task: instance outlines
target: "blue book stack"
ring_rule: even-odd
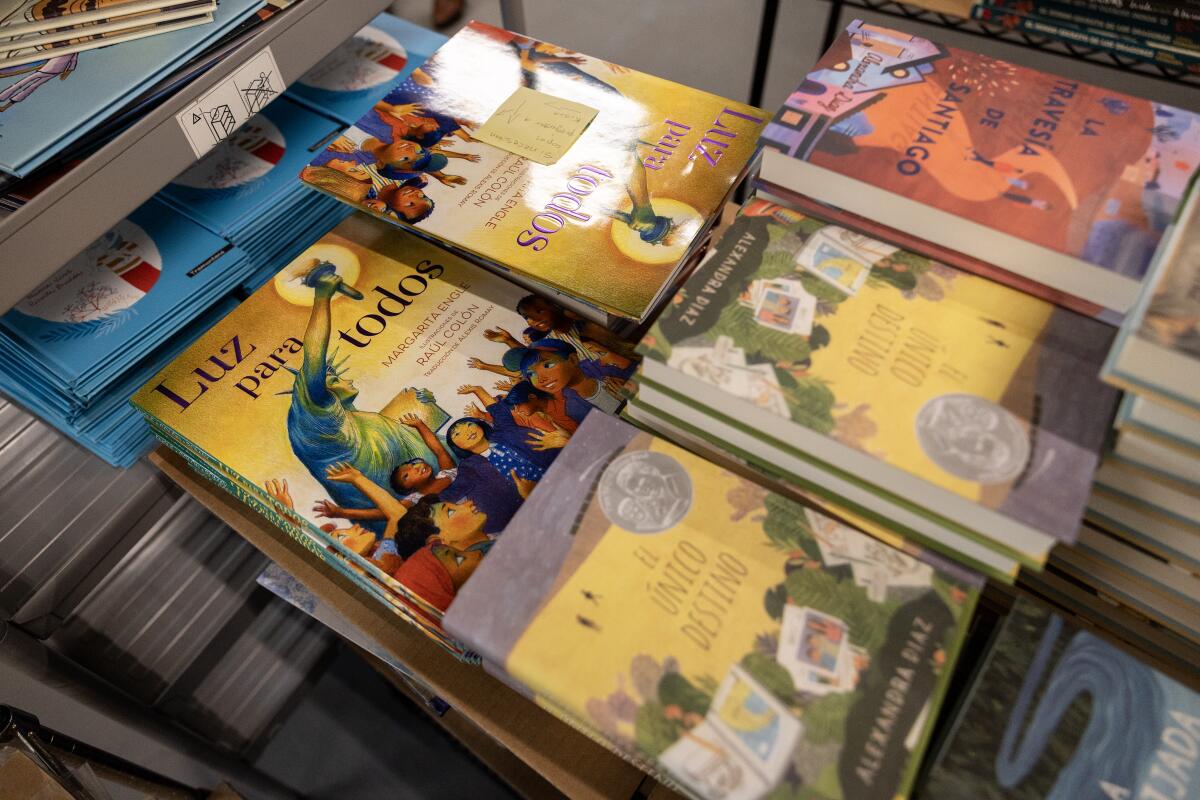
[[[228,295],[245,279],[250,264],[243,253],[227,241],[181,216],[166,204],[152,199],[115,225],[0,318],[0,384],[11,397],[112,464],[126,467],[145,451],[153,437],[128,400],[134,391],[236,304]]]
[[[406,79],[446,41],[447,37],[408,22],[384,12],[349,39],[340,45],[290,87],[288,95],[342,122],[345,127],[353,124],[375,103],[385,97],[391,87]]]
[[[125,104],[199,55],[262,7],[262,0],[222,0],[211,23],[76,54],[54,56],[50,50],[45,60],[0,70],[0,170],[22,178],[74,143],[89,136]]]
[[[308,190],[298,179],[299,172],[341,127],[340,123],[291,101],[286,95],[272,102],[234,133],[160,191],[157,196],[209,230],[231,242],[245,253],[251,265],[245,285],[250,292],[349,213],[343,204]]]

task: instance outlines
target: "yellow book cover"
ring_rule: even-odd
[[[354,215],[314,244],[152,379],[133,398],[162,439],[217,473],[234,493],[248,492],[283,521],[334,549],[371,580],[390,589],[436,630],[438,619],[591,408],[616,411],[624,382],[636,365],[627,346],[600,328],[436,247],[363,215]]]
[[[543,489],[520,510],[488,560],[445,618],[446,628],[557,712],[588,725],[619,751],[636,760],[652,763],[697,797],[745,800],[767,797],[888,800],[908,793],[978,596],[978,577],[931,557],[915,558],[617,420],[594,414],[584,424],[543,481]]]
[[[876,492],[887,491],[923,512],[944,515],[977,539],[979,531],[1002,546],[1034,538],[1074,540],[1117,398],[1097,377],[1114,331],[1100,322],[869,237],[853,229],[762,200],[748,201],[712,256],[686,282],[640,345],[649,381],[675,375],[714,389],[713,393],[682,398],[689,406],[718,410],[759,436],[789,443],[792,429],[811,430],[817,459],[853,458],[861,467],[851,477]]]
[[[758,109],[474,21],[438,50],[430,60],[384,98],[302,172],[303,181],[384,218],[442,240],[617,317],[639,320],[646,316],[758,152],[758,136],[770,115]],[[566,152],[551,163],[534,162],[524,155],[555,148]],[[480,140],[502,122],[507,131]],[[590,122],[579,106],[596,113]],[[511,134],[515,126],[533,135]],[[552,115],[527,113],[536,108]]]

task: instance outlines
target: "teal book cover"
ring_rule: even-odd
[[[86,52],[57,56],[49,52],[44,60],[8,68],[0,68],[0,170],[23,177],[104,122],[111,113],[204,50],[260,8],[263,0],[223,0],[211,23]]]
[[[937,761],[926,780],[920,796],[942,800],[1183,800],[1200,796],[1200,770],[1196,767],[1200,746],[1200,696],[1090,632],[1076,628],[1045,606],[1021,599],[1008,617]]]

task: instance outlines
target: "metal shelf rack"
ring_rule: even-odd
[[[140,205],[197,159],[174,116],[269,45],[286,86],[293,82],[341,42],[352,35],[388,5],[387,0],[303,0],[266,21],[257,32],[230,52],[222,62],[185,86],[0,223],[0,313],[6,311],[112,225]]]
[[[822,50],[827,49],[839,31],[838,20],[842,9],[863,9],[899,19],[924,23],[954,30],[965,34],[1004,42],[1112,69],[1190,86],[1200,87],[1200,74],[1113,53],[1107,50],[1070,43],[1056,38],[1007,29],[1003,26],[925,9],[914,5],[894,0],[831,0],[831,7]]]

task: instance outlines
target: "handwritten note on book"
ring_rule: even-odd
[[[473,135],[480,140],[539,163],[548,165],[557,162],[582,134],[598,113],[596,109],[521,86],[512,94]]]

